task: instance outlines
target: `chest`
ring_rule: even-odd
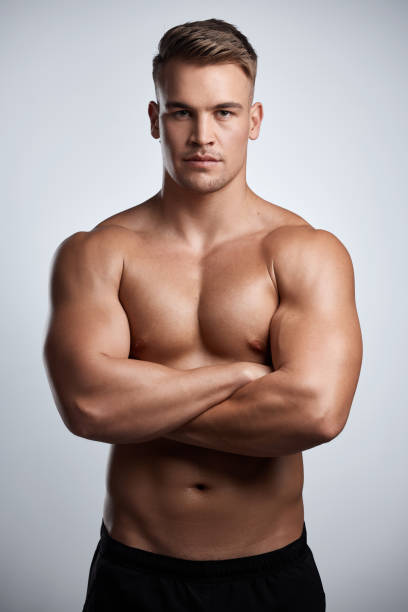
[[[248,241],[225,245],[200,258],[175,248],[153,245],[130,252],[126,258],[119,296],[128,316],[131,335],[131,357],[159,362],[181,367],[196,367],[214,362],[214,358],[230,360],[245,360],[270,363],[269,332],[270,321],[278,305],[278,298],[270,273],[272,265],[258,240]]]

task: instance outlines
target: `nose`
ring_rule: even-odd
[[[212,144],[214,141],[214,137],[211,118],[203,115],[198,115],[192,123],[192,130],[190,136],[190,143],[196,144],[200,146],[208,144]]]

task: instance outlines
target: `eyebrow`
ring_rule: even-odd
[[[227,101],[229,102],[220,103],[212,107],[213,110],[218,109],[227,108],[232,108],[243,109],[243,107],[240,103],[232,101]],[[179,101],[169,101],[165,104],[166,109],[175,108],[183,108],[191,110],[195,110],[191,106],[183,102]]]

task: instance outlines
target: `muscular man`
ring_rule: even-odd
[[[152,137],[161,141],[163,183],[154,196],[97,224],[91,231],[78,231],[62,242],[55,255],[51,280],[52,312],[43,352],[55,401],[66,427],[79,437],[111,444],[101,536],[91,562],[84,611],[275,611],[325,610],[325,593],[306,535],[302,497],[303,477],[302,452],[334,439],[345,426],[358,381],[362,357],[362,339],[355,302],[353,265],[347,249],[331,232],[315,228],[298,214],[258,197],[246,183],[247,143],[258,138],[263,114],[262,104],[253,100],[257,55],[245,36],[223,20],[211,19],[173,27],[163,37],[152,65],[157,101],[148,103]]]

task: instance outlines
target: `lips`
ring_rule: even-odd
[[[211,161],[215,162],[218,161],[217,159],[211,156],[207,155],[203,156],[195,155],[185,159],[187,160],[185,161]]]

